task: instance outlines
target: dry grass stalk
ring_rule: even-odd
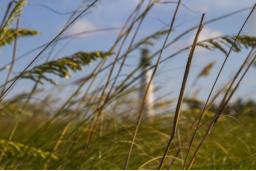
[[[82,99],[79,103],[71,117],[70,121],[66,124],[62,131],[60,136],[56,142],[51,152],[52,153],[56,152],[60,145],[61,145],[63,138],[67,132],[72,123],[72,121],[77,115],[82,104],[87,97],[90,89],[92,86],[97,77],[95,76],[91,82]],[[99,68],[104,64],[105,60],[102,60],[95,68],[91,74],[89,75],[94,75]],[[47,169],[49,161],[49,158],[48,158],[45,163],[44,168],[45,169]],[[82,81],[85,82],[88,80],[86,79],[84,80]]]
[[[6,10],[3,18],[0,26],[0,30],[4,28],[2,28],[4,25],[6,20],[12,5],[14,2],[14,0],[12,0],[12,1],[8,3],[8,6]]]
[[[15,37],[13,49],[13,53],[12,60],[10,64],[10,67],[7,75],[6,80],[3,87],[1,94],[1,95],[3,94],[10,79],[10,77],[12,73],[12,72],[16,59],[17,46],[18,40],[18,31],[20,24],[21,15],[21,11],[20,11],[17,18],[16,27],[16,34],[14,35]]]
[[[202,146],[206,139],[209,135],[212,129],[220,116],[224,110],[228,103],[239,86],[241,82],[245,76],[249,69],[255,61],[256,57],[256,54],[254,54],[254,56],[250,63],[248,65],[238,82],[235,87],[232,91],[231,90],[234,83],[240,74],[242,70],[248,62],[252,56],[252,53],[255,48],[251,50],[251,51],[247,57],[244,62],[241,66],[239,70],[236,74],[234,78],[233,77],[232,82],[229,87],[220,105],[207,130],[204,136],[197,147],[186,169],[191,169],[201,146]],[[229,96],[227,100],[226,99],[230,91],[231,92]]]
[[[203,22],[205,15],[206,14],[202,14],[202,15],[199,27],[193,42],[192,48],[191,48],[190,52],[186,66],[185,70],[182,84],[179,96],[178,102],[176,108],[173,125],[172,129],[171,136],[168,143],[163,156],[162,158],[159,166],[158,169],[162,169],[167,154],[169,150],[169,148],[175,135],[177,127],[180,114],[185,90],[186,86],[186,84],[188,77],[190,69],[190,68],[194,54],[194,53],[198,38],[203,26]]]
[[[132,46],[134,42],[138,32],[139,31],[142,24],[148,11],[152,8],[154,4],[150,1],[147,8],[143,14],[142,13],[142,18],[139,23],[137,27],[130,43],[128,49],[126,53],[124,54],[123,59],[120,66],[118,71],[115,77],[112,85],[108,93],[107,98],[107,100],[110,95],[114,87],[117,80],[118,79],[124,65],[127,57],[129,53],[132,49]]]
[[[16,59],[17,46],[18,42],[18,31],[20,24],[21,14],[21,10],[20,13],[18,15],[16,26],[16,31],[14,43],[13,50],[13,55],[11,63],[7,77],[2,91],[1,94],[1,95],[3,94],[10,79],[11,73],[12,75],[12,70],[13,70]],[[8,140],[10,140],[11,141],[15,132],[15,131],[17,128],[19,120],[17,120],[15,125],[12,130],[8,138]]]
[[[110,80],[116,64],[117,62],[122,49],[130,33],[136,22],[137,17],[139,13],[139,9],[141,8],[144,1],[144,0],[140,2],[132,13],[128,18],[125,24],[118,37],[118,40],[121,40],[121,38],[123,35],[125,36],[122,42],[112,65],[111,66],[106,82],[100,97],[100,101],[96,112],[90,125],[89,133],[87,137],[86,144],[87,149],[90,142],[97,127],[97,123],[99,123],[100,118],[103,114],[103,110],[108,100],[106,97],[104,101],[104,99],[106,90],[110,82]],[[127,28],[126,32],[125,30],[129,22],[133,15],[134,15],[133,21],[132,22],[129,28]],[[104,103],[100,106],[99,106],[101,103],[102,100],[103,102]],[[113,49],[114,47],[110,48]]]
[[[148,91],[152,82],[153,79],[155,75],[161,60],[163,50],[164,50],[171,32],[173,28],[176,18],[177,14],[181,1],[182,0],[179,0],[179,1],[176,8],[170,25],[169,30],[160,53],[158,58],[157,63],[154,69],[151,77],[146,87],[146,89],[145,94],[143,98],[143,102],[139,112],[138,118],[135,130],[133,136],[132,140],[127,157],[125,161],[123,169],[127,169],[130,157],[131,157],[131,155],[133,147],[140,124],[142,120],[143,114],[144,109],[146,101],[148,95]]]
[[[196,128],[193,134],[189,143],[188,150],[186,154],[185,161],[184,159],[183,169],[185,169],[186,161],[187,161],[190,150],[197,132],[198,132],[200,123],[206,111],[208,104],[209,101],[215,87],[220,75],[221,75],[223,69],[231,53],[233,48],[233,44],[236,43],[237,39],[240,35],[242,31],[248,20],[253,12],[255,8],[255,4],[254,6],[247,17],[239,31],[234,41],[234,42],[229,50],[221,67],[216,78],[212,87],[206,101],[203,109],[201,113],[198,121],[197,124]]]
[[[41,55],[44,51],[50,47],[50,45],[51,45],[66,31],[73,23],[92,7],[96,4],[97,1],[98,3],[98,0],[95,0],[83,10],[69,23],[50,41],[34,58],[33,59],[23,70],[13,81],[8,87],[1,95],[0,98],[0,103],[3,99],[3,98],[9,90],[13,87],[16,82],[26,71]]]
[[[135,15],[134,19],[130,27],[126,30],[127,26],[131,19],[135,12],[136,13],[138,14],[138,12],[142,5],[144,1],[141,1],[137,6],[135,9],[128,18],[120,32],[118,37],[116,41],[112,47],[111,47],[110,51],[113,51],[116,46],[123,36],[125,36],[118,53],[116,56],[114,63],[111,65],[109,66],[112,66],[111,70],[108,76],[107,82],[104,87],[103,91],[101,95],[101,100],[99,101],[100,103],[103,99],[105,92],[106,89],[108,85],[114,68],[115,64],[117,61],[120,54],[122,48],[129,34],[133,27],[136,22],[136,19],[137,15]],[[90,128],[86,143],[87,144],[86,147],[88,147],[88,145],[94,133],[98,122],[97,121],[101,118],[97,115],[94,115]],[[103,68],[104,64],[100,67],[99,72],[96,73],[93,80],[86,91],[85,96],[84,95],[83,100],[88,94],[89,90],[92,86],[94,83],[95,79],[100,72],[102,71],[102,66]],[[98,113],[102,113],[99,111],[103,111],[103,107],[104,107],[106,102],[105,101],[104,104],[100,107],[99,107]],[[81,103],[80,102],[77,109],[78,111],[81,105]],[[108,99],[104,100],[106,101]],[[105,64],[105,61],[104,62]]]

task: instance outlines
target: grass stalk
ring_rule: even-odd
[[[14,0],[10,1],[12,2],[9,2],[6,10],[3,18],[0,26],[0,30],[2,30],[8,15],[12,5],[14,2]]]
[[[135,130],[133,136],[132,141],[130,145],[129,151],[126,159],[124,165],[123,169],[127,169],[130,157],[131,157],[131,155],[134,143],[135,143],[136,136],[140,126],[141,120],[142,122],[142,117],[144,109],[144,108],[148,94],[149,89],[153,79],[155,75],[158,68],[159,64],[160,63],[163,51],[167,43],[169,37],[173,28],[176,18],[181,1],[182,0],[179,0],[178,4],[177,5],[172,19],[171,22],[168,33],[165,40],[163,45],[162,50],[159,55],[156,66],[155,67],[152,74],[150,79],[146,87],[146,89],[145,94],[143,98],[143,102],[139,112],[138,118]]]
[[[246,24],[248,20],[253,12],[255,8],[255,4],[254,6],[247,17],[242,26],[237,34],[236,38],[235,38],[234,42],[229,50],[225,58],[219,71],[211,89],[204,106],[202,111],[197,122],[196,128],[193,134],[189,143],[188,150],[186,154],[185,161],[184,159],[183,169],[185,169],[185,167],[188,157],[192,145],[197,132],[198,132],[199,126],[202,119],[207,108],[209,100],[210,100],[212,94],[218,80],[228,59],[231,53],[233,48],[234,48],[234,43],[236,43],[237,40]]]
[[[226,95],[224,96],[222,101],[216,113],[208,127],[208,128],[202,139],[196,149],[192,156],[192,157],[186,168],[187,169],[191,169],[191,167],[192,167],[197,155],[199,151],[199,150],[209,135],[211,131],[216,123],[218,119],[222,113],[237,89],[240,85],[241,82],[245,76],[251,66],[252,66],[256,59],[256,55],[255,53],[253,58],[245,70],[235,87],[230,94],[227,100],[225,102]],[[229,90],[231,90],[232,86],[233,85],[230,85]],[[241,72],[239,71],[236,73],[238,74]],[[227,93],[229,92],[228,90]]]
[[[179,118],[181,112],[181,108],[183,100],[185,90],[188,77],[191,65],[193,59],[194,53],[198,39],[198,38],[203,26],[203,22],[205,15],[206,14],[202,14],[201,20],[195,37],[193,43],[188,59],[185,70],[182,84],[176,109],[174,117],[174,120],[172,129],[171,136],[168,143],[162,158],[159,166],[158,169],[162,169],[167,154],[169,150],[169,148],[175,136]]]
[[[98,3],[98,0],[95,0],[83,10],[68,24],[49,42],[33,59],[22,71],[13,81],[8,87],[1,95],[0,98],[0,103],[3,99],[3,98],[6,94],[14,85],[17,81],[26,71],[41,55],[47,48],[61,36],[73,23],[92,7],[96,4],[97,1]]]
[[[137,16],[139,13],[139,9],[141,8],[144,1],[145,0],[142,0],[137,6],[128,19],[123,28],[121,32],[119,37],[125,34],[125,36],[122,42],[121,43],[120,47],[110,69],[110,70],[101,94],[99,104],[103,101],[103,103],[100,107],[98,104],[97,110],[90,125],[89,133],[86,142],[87,149],[88,147],[90,142],[97,127],[98,120],[99,120],[103,113],[103,109],[106,104],[108,100],[108,98],[105,98],[105,101],[104,99],[105,93],[108,86],[110,82],[111,77],[114,70],[115,66],[117,62],[122,49],[130,33],[136,22]],[[131,24],[125,33],[123,34],[125,28],[129,21],[132,16],[133,14],[134,16],[134,18]]]
[[[9,70],[4,86],[2,91],[1,94],[2,95],[5,90],[5,89],[7,85],[13,70],[16,59],[17,48],[18,40],[18,30],[20,26],[21,15],[21,11],[18,15],[16,26],[16,31],[14,43],[13,50],[13,55],[11,64]],[[11,141],[15,132],[15,131],[17,128],[19,121],[19,120],[21,116],[20,116],[16,122],[12,130],[9,135],[8,140],[10,140]]]
[[[7,75],[6,80],[3,87],[1,94],[1,95],[3,94],[10,79],[10,77],[12,73],[16,59],[17,48],[18,40],[18,30],[20,26],[21,12],[18,15],[16,25],[16,30],[14,43],[13,50],[12,60],[11,61],[9,70]]]

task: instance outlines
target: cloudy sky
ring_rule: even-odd
[[[86,31],[98,30],[106,28],[111,28],[110,30],[102,32],[97,32],[81,35],[68,40],[62,41],[55,47],[53,55],[50,57],[53,59],[81,51],[108,50],[115,40],[120,29],[129,15],[139,2],[139,0],[102,0],[97,6],[86,15],[79,19],[64,35],[68,35]],[[82,0],[48,0],[40,1],[28,0],[28,5],[23,9],[21,20],[21,27],[38,30],[42,33],[38,36],[27,38],[23,38],[19,40],[19,47],[17,52],[17,56],[21,55],[30,50],[50,41],[63,27],[73,11],[84,1]],[[170,39],[181,33],[189,28],[198,24],[202,13],[206,13],[205,21],[246,7],[253,6],[256,0],[182,0],[182,4],[175,24],[174,31]],[[188,54],[187,52],[161,65],[159,71],[154,83],[164,87],[162,91],[172,91],[180,88],[181,79]],[[136,41],[160,29],[167,29],[176,5],[176,0],[165,0],[165,2],[175,2],[163,5],[159,4],[154,7],[145,20],[137,37]],[[205,26],[200,36],[200,40],[228,34],[233,35],[237,33],[250,10],[247,10],[233,16],[209,25]],[[224,58],[223,54],[216,52],[209,52],[199,49],[195,54],[195,60],[192,65],[191,82],[204,66],[210,62],[216,60],[217,64],[213,73],[217,71]],[[248,51],[244,51],[239,54],[233,54],[224,74],[220,81],[221,86],[227,77],[231,76],[233,72],[237,69]],[[242,86],[237,95],[245,94],[251,97],[255,96],[254,89],[256,83],[255,78],[255,69],[250,72],[245,80],[246,84]],[[167,49],[164,54],[163,58],[180,48],[191,43],[193,39],[194,33],[191,33],[172,47]],[[10,62],[12,45],[0,49],[0,55],[2,57],[1,67]],[[243,34],[247,34],[256,35],[256,14],[255,11],[249,22],[244,30]],[[28,55],[16,63],[15,72],[19,72],[27,64],[31,61],[38,51]],[[127,62],[127,66],[124,72],[128,72],[130,68],[138,65],[138,61],[139,51],[132,55]],[[205,92],[207,92],[216,74],[212,74],[212,77],[201,79],[197,86],[201,88],[205,86]],[[0,17],[2,18],[9,0],[0,0]],[[35,65],[43,62],[49,53],[49,50],[36,61]],[[159,48],[163,43],[161,39],[151,50],[153,52]],[[73,78],[77,78],[84,75],[90,68],[78,74]],[[4,75],[8,72],[5,71],[0,74]],[[20,83],[21,87],[24,84]]]

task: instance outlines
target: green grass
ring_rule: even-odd
[[[54,153],[50,154],[62,131],[65,125],[65,121],[56,121],[45,130],[37,131],[46,121],[46,117],[30,117],[24,118],[18,128],[12,141],[7,141],[7,136],[14,124],[13,119],[6,117],[1,117],[0,135],[1,139],[7,142],[12,142],[13,146],[0,142],[1,154],[1,162],[0,167],[4,169],[42,169],[46,167],[49,169],[122,169],[125,159],[126,159],[136,122],[131,119],[119,116],[111,117],[106,115],[101,127],[97,131],[88,148],[85,144],[90,121],[84,121],[82,125],[78,121],[74,121],[66,134],[63,138],[60,146]],[[192,169],[256,169],[256,137],[255,126],[256,117],[252,117],[247,113],[234,117],[222,116],[207,141],[201,149],[194,165]],[[143,122],[139,131],[128,167],[128,169],[156,169],[166,146],[170,135],[172,119],[169,115],[162,115]],[[165,169],[169,168],[171,162],[170,169],[180,169],[188,145],[187,143],[192,133],[191,124],[199,114],[199,110],[187,110],[182,113],[179,128],[179,133],[170,149],[165,165]],[[205,130],[203,125],[195,141],[196,145]],[[207,123],[209,119],[213,114],[208,112],[203,123]],[[29,148],[18,147],[14,147],[18,144],[24,144]],[[176,153],[181,147],[181,153]],[[195,146],[192,149],[193,152]]]

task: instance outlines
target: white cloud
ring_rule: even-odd
[[[84,19],[82,19],[78,20],[77,22],[75,22],[73,26],[72,25],[68,33],[69,34],[74,34],[83,32],[87,31],[91,31],[97,29],[97,28],[94,24],[89,21]],[[87,35],[86,33],[85,35],[80,36],[78,37],[83,37]]]
[[[221,31],[213,29],[208,27],[204,27],[199,36],[198,41],[198,42],[201,41],[216,37],[222,36],[223,34]],[[200,64],[205,64],[208,62],[211,57],[210,58],[207,54],[209,51],[207,49],[197,46],[195,52],[195,58],[196,63],[202,65]],[[194,40],[194,39],[196,32],[195,30],[192,35],[186,39],[176,42],[173,46],[172,44],[172,49],[173,51],[177,51],[188,46],[191,46]],[[186,52],[189,53],[189,51]]]
[[[204,27],[199,36],[198,41],[198,42],[212,38],[218,37],[223,35],[223,33],[221,31],[208,28],[209,27]],[[204,64],[209,60],[205,57],[209,56],[205,54],[209,51],[204,48],[197,46],[196,52],[197,54],[196,60],[197,64]],[[194,36],[192,36],[189,41],[190,44],[192,44],[194,39]]]
[[[212,38],[218,37],[223,35],[223,33],[221,31],[212,29],[207,27],[204,27],[201,32],[198,39],[198,42]],[[186,46],[191,45],[192,45],[196,33],[194,31],[194,35],[193,33],[192,36],[188,39],[187,43],[185,43]],[[183,45],[184,47],[184,42]]]
[[[206,40],[212,38],[221,36],[224,34],[221,31],[209,28],[210,27],[204,27],[199,36],[198,41]],[[172,49],[176,51],[177,49],[181,49],[187,47],[187,46],[191,46],[193,43],[196,32],[195,30],[192,35],[186,39],[176,42],[173,46],[172,44]],[[201,47],[197,46],[196,51],[197,52],[203,53],[207,52],[207,50]]]
[[[204,27],[199,36],[198,41],[201,41],[211,38],[222,36],[223,34],[222,32],[218,30],[214,30],[207,27]]]

